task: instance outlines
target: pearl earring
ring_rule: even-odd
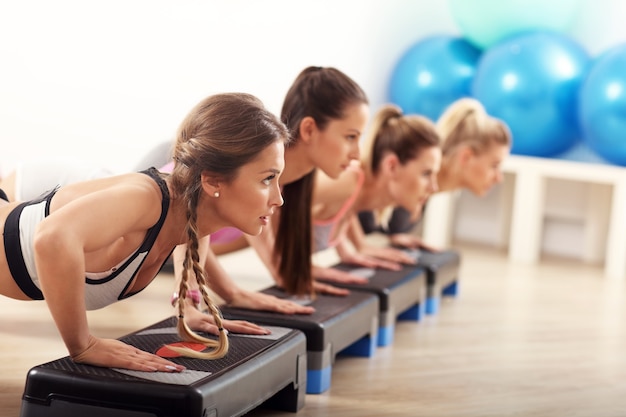
[[[215,191],[213,195],[215,196],[213,197],[217,197],[216,198],[220,196],[220,195],[219,191]]]

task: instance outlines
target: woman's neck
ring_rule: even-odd
[[[366,172],[364,182],[361,191],[355,201],[353,206],[355,212],[364,211],[373,211],[380,210],[387,207],[393,203],[393,199],[389,193],[387,185],[387,181],[382,180],[379,178],[375,177],[370,173]]]
[[[283,185],[291,183],[301,178],[312,171],[315,167],[314,163],[311,161],[306,147],[299,143],[296,143],[285,150],[285,168],[280,179],[280,184]]]
[[[165,222],[163,225],[159,234],[163,239],[176,245],[186,242],[187,237],[185,231],[186,221],[186,211],[180,202],[180,200],[172,197],[170,200],[168,211]]]
[[[438,192],[442,192],[451,191],[456,189],[460,187],[460,179],[458,174],[458,170],[454,170],[447,168],[443,164],[437,176]]]
[[[167,234],[167,239],[174,241],[176,245],[187,242],[186,228],[187,222],[187,208],[186,204],[182,199],[171,197],[166,222],[162,231]],[[197,216],[196,222],[197,234],[199,238],[201,238],[217,231],[222,228],[231,225],[223,223],[218,215],[212,202],[213,197],[208,197],[202,191],[198,201],[197,212],[202,214]],[[164,231],[166,224],[167,226],[167,232]]]

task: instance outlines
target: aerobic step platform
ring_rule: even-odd
[[[459,275],[461,256],[459,252],[455,250],[448,250],[436,252],[432,252],[421,250],[418,259],[418,265],[424,268],[426,272],[427,282],[426,314],[435,314],[439,311],[441,296],[449,296],[454,297],[458,295]]]
[[[184,365],[187,369],[181,373],[141,372],[77,364],[67,357],[34,367],[28,373],[22,401],[21,417],[168,417],[189,416],[193,417],[240,416],[261,405],[285,411],[296,412],[304,406],[306,378],[306,340],[303,333],[294,329],[274,327],[270,336],[246,336],[229,334],[230,350],[224,358],[216,360],[204,360],[180,357],[170,350],[168,357],[174,362]],[[176,332],[176,319],[172,317],[119,339],[146,351],[163,353],[163,345],[175,343],[180,340]]]
[[[379,324],[377,344],[382,347],[393,343],[396,320],[419,320],[424,316],[426,300],[426,272],[424,268],[417,266],[405,266],[399,271],[380,269],[367,268],[341,263],[332,267],[357,275],[368,278],[369,282],[365,284],[345,284],[332,282],[332,285],[348,288],[352,291],[362,291],[374,293],[379,297]]]
[[[319,394],[330,388],[332,369],[337,354],[341,353],[346,355],[370,357],[375,353],[378,323],[379,300],[374,294],[362,292],[352,292],[344,297],[317,294],[314,300],[291,297],[278,287],[272,286],[261,291],[282,298],[287,298],[315,307],[315,312],[310,315],[289,315],[272,312],[242,309],[225,306],[220,307],[224,318],[250,321],[258,324],[279,326],[301,330],[306,335],[307,355],[307,382],[306,393],[311,394]]]

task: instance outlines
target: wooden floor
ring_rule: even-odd
[[[307,395],[305,406],[296,416],[500,416],[626,416],[626,305],[624,282],[605,280],[600,268],[571,261],[543,259],[539,266],[511,265],[501,251],[462,245],[462,264],[460,296],[443,302],[439,315],[428,317],[420,323],[402,322],[397,324],[394,345],[378,349],[373,358],[338,358],[333,367],[331,389],[320,395]],[[0,302],[3,318],[0,322],[0,351],[4,357],[0,380],[0,417],[18,417],[26,373],[29,367],[67,355],[43,302],[17,302],[2,298]],[[90,314],[90,322],[94,333],[101,336],[118,337],[153,323],[171,314],[167,299],[172,289],[171,277],[165,274],[140,295]],[[251,275],[240,277],[244,285],[261,288],[268,283]],[[291,416],[295,414],[255,410],[251,416]]]

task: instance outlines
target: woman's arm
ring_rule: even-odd
[[[403,251],[389,247],[380,247],[369,244],[366,240],[364,233],[357,215],[353,213],[348,220],[348,224],[346,234],[347,238],[352,244],[356,252],[348,250],[345,245],[337,247],[338,253],[342,261],[373,268],[378,267],[393,270],[397,270],[401,268],[401,264],[415,264],[415,260]]]
[[[255,251],[269,272],[271,276],[279,287],[283,284],[282,278],[278,271],[278,266],[274,257],[275,237],[274,231],[272,229],[272,224],[277,221],[279,221],[279,215],[275,213],[270,221],[272,223],[264,227],[261,233],[257,236],[245,235],[248,242]]]
[[[274,311],[285,314],[310,314],[315,310],[309,306],[303,306],[294,302],[258,292],[250,291],[240,288],[221,265],[218,258],[210,248],[210,240],[207,236],[199,241],[200,261],[204,266],[210,288],[228,304],[232,306],[254,310]],[[192,329],[217,334],[217,328],[211,316],[200,311],[195,307],[192,300],[188,297],[185,309],[185,318]],[[223,324],[226,329],[235,333],[256,334],[267,334],[269,330],[247,321],[231,320],[224,320]],[[174,269],[177,289],[182,277],[182,264],[184,259],[185,245],[179,245],[173,253]],[[194,279],[189,285],[190,289],[197,289],[197,284]]]
[[[184,312],[185,319],[190,328],[196,331],[202,331],[213,334],[218,334],[218,329],[215,323],[213,316],[203,311],[199,310],[192,298],[188,296],[185,301]],[[260,326],[247,321],[231,320],[223,320],[223,324],[224,328],[231,332],[247,334],[269,334],[268,330]],[[237,289],[235,284],[231,283],[233,288],[229,287],[229,278],[222,269],[225,283],[220,283],[220,280],[211,280],[210,277],[216,276],[215,272],[207,273],[207,277],[208,283],[215,293],[227,301],[232,298]],[[186,245],[183,244],[176,247],[172,255],[174,266],[176,288],[175,292],[177,293],[182,277],[182,267],[185,255]],[[206,270],[213,266],[220,268],[219,262],[207,262],[208,252],[212,254],[208,248],[208,236],[199,240],[199,246],[200,262],[204,264]],[[198,282],[193,279],[188,282],[188,291],[198,290]]]
[[[353,246],[357,252],[361,251],[366,244],[365,234],[361,225],[357,213],[352,213],[347,221],[346,237]]]
[[[38,225],[34,238],[35,263],[42,291],[48,307],[71,357],[76,361],[98,366],[115,367],[145,371],[181,371],[184,367],[116,340],[95,338],[89,331],[84,297],[86,262],[85,254],[107,248],[120,238],[135,233],[144,233],[160,216],[160,196],[154,188],[138,181],[132,184],[116,186],[76,198],[54,211]]]

